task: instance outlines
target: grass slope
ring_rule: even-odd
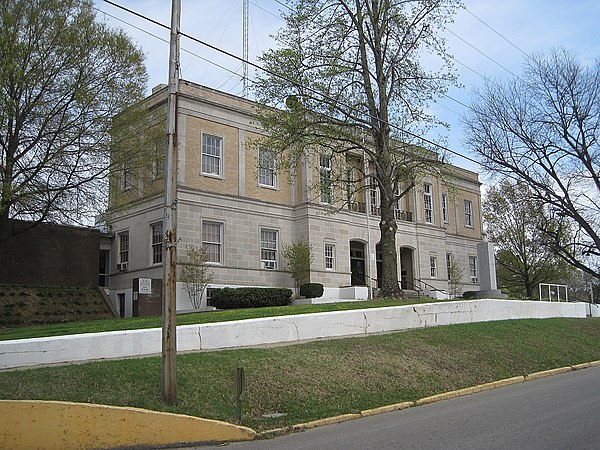
[[[247,381],[242,423],[259,431],[404,401],[412,401],[426,396],[518,375],[600,359],[600,318],[588,319],[558,319],[502,321],[428,328],[375,336],[322,341],[283,347],[183,354],[178,356],[178,406],[166,406],[161,398],[161,360],[157,357],[13,371],[0,372],[0,398],[61,400],[138,407],[229,421],[234,422],[233,372],[236,367],[244,367]],[[261,414],[284,411],[288,415],[280,419],[261,419]]]
[[[85,320],[86,321],[112,318],[113,315],[109,306],[104,300],[99,290],[95,289],[76,287],[33,287],[13,285],[0,285],[0,330],[11,329],[6,327],[27,327],[33,325],[43,325],[48,324],[69,322]]]
[[[340,311],[345,310],[406,305],[418,303],[427,303],[433,300],[428,297],[424,297],[419,300],[378,299],[370,301],[309,305],[291,305],[287,306],[214,311],[193,314],[177,315],[177,325],[183,325],[222,322],[246,319],[321,312]],[[132,329],[158,328],[162,327],[162,317],[136,317],[124,319],[94,320],[21,327],[4,328],[0,327],[0,340],[7,340],[75,334],[125,330]]]

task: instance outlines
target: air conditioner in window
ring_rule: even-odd
[[[128,270],[128,262],[124,262],[122,263],[118,263],[117,266],[117,271],[124,271]]]
[[[475,276],[471,276],[470,279],[470,283],[473,284],[477,284],[479,283],[478,279],[479,278]]]

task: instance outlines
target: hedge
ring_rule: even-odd
[[[246,288],[216,288],[211,290],[211,296],[210,301],[211,305],[219,309],[253,308],[275,306],[283,306],[291,304],[292,290],[283,288],[259,288],[250,287]]]
[[[318,298],[322,296],[324,291],[323,285],[319,283],[305,283],[300,286],[299,292],[301,296],[308,298]]]

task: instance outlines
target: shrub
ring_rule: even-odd
[[[318,298],[322,296],[324,291],[323,285],[319,283],[305,283],[300,286],[300,292],[299,290],[300,295],[309,298]]]
[[[275,306],[284,306],[290,304],[292,293],[292,289],[276,288],[220,288],[211,290],[211,305],[219,309],[253,308]]]
[[[464,297],[462,298],[466,300],[475,299],[477,292],[478,291],[465,291],[462,296]]]

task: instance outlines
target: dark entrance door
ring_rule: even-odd
[[[350,258],[351,280],[351,285],[355,286],[356,285],[362,286],[366,285],[365,270],[365,254],[364,245],[362,242],[354,241],[350,241]]]

